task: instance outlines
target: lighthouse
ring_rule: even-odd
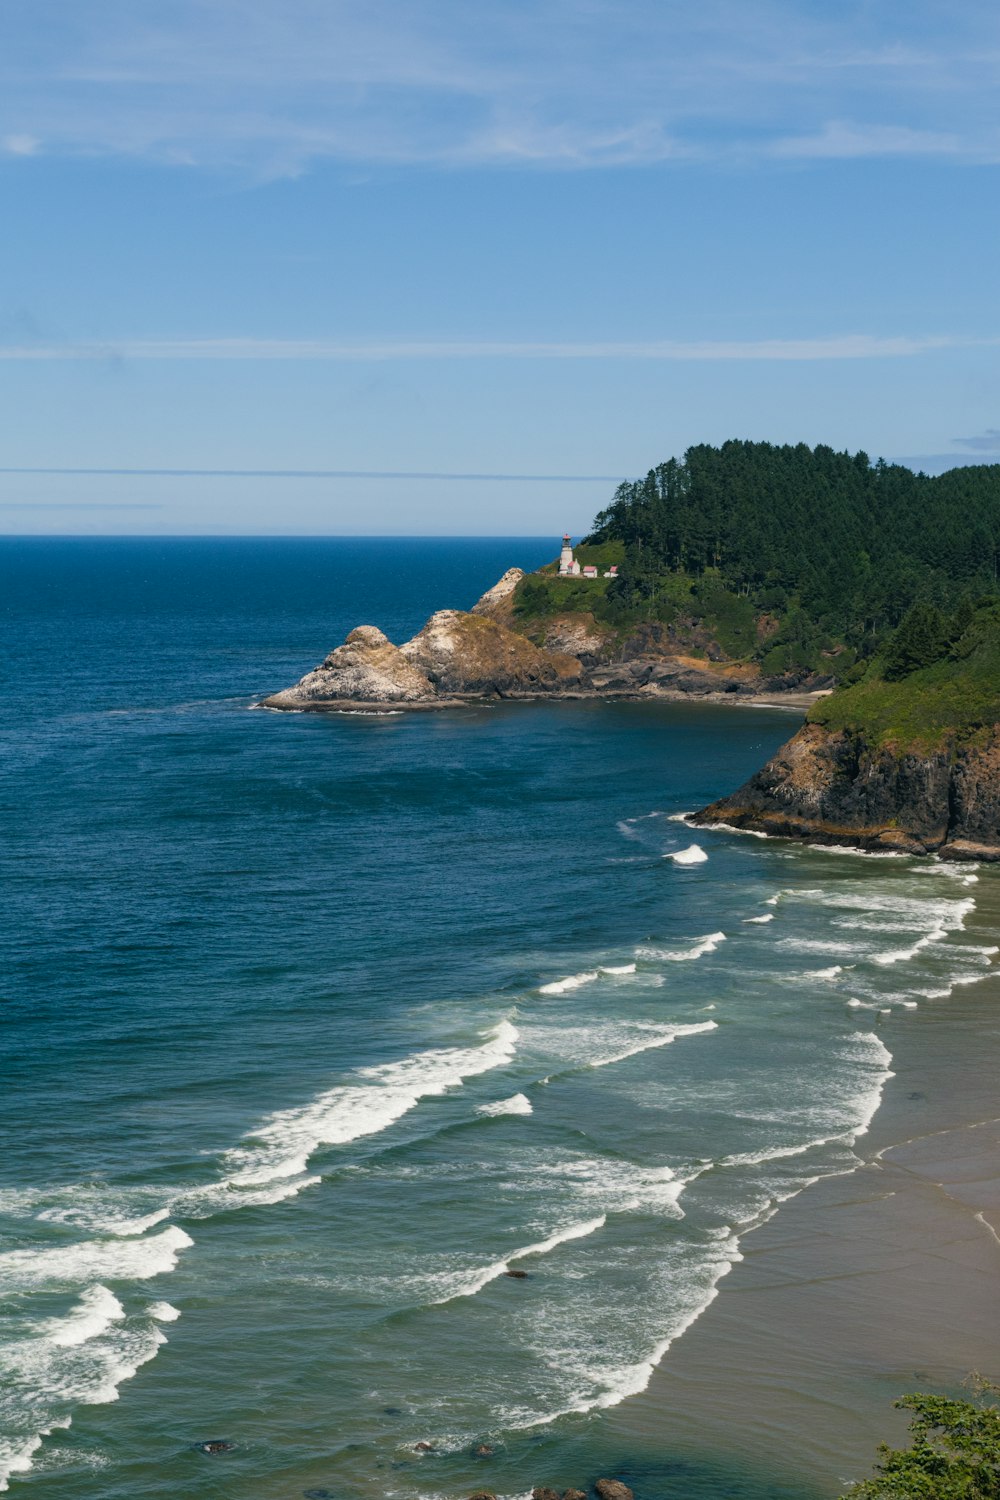
[[[581,567],[574,557],[570,537],[567,533],[563,538],[558,570],[560,576],[579,575],[581,571]]]

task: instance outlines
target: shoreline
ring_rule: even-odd
[[[674,702],[756,708],[771,708],[802,714],[816,702],[828,695],[829,691],[773,693],[735,693],[717,692],[695,693],[674,689],[651,686],[633,692],[566,689],[547,692],[511,692],[503,694],[452,694],[445,697],[408,701],[388,700],[344,699],[297,703],[287,707],[272,703],[266,698],[255,701],[249,707],[279,713],[393,715],[515,703],[584,702]]]
[[[956,1391],[971,1372],[1000,1375],[1000,1106],[992,1082],[1000,1069],[1000,973],[994,972],[877,1028],[894,1059],[870,1130],[854,1145],[861,1164],[848,1174],[819,1178],[741,1240],[742,1258],[722,1280],[712,1304],[671,1348],[644,1390],[607,1414],[606,1443],[645,1470],[678,1463],[692,1470],[763,1476],[775,1495],[833,1500],[854,1480],[869,1476],[879,1442],[905,1443],[906,1420],[892,1402],[912,1389]],[[992,882],[968,928],[971,934],[1000,920],[1000,883]]]

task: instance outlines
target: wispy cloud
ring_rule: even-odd
[[[591,166],[743,156],[798,158],[921,155],[978,161],[1000,158],[994,104],[1000,49],[1000,11],[987,0],[970,0],[946,12],[936,0],[912,0],[904,12],[854,0],[821,9],[805,0],[702,0],[697,8],[653,0],[495,0],[489,7],[453,0],[282,0],[176,0],[157,8],[146,0],[8,0],[0,13],[0,150],[23,157],[42,152],[129,156],[196,166],[236,166],[257,172],[295,174],[316,160],[394,164]]]
[[[699,361],[817,361],[886,359],[912,357],[944,350],[1000,348],[1000,336],[968,337],[957,335],[899,336],[855,335],[793,339],[673,341],[430,341],[380,340],[365,342],[247,338],[205,338],[154,340],[125,340],[105,343],[0,345],[0,362],[79,361],[293,361],[358,362],[437,360],[611,360],[692,362]]]
[[[951,438],[952,443],[974,452],[984,452],[995,453],[1000,452],[1000,428],[988,428],[983,432],[973,436]]]
[[[441,481],[525,483],[618,483],[622,475],[566,474],[467,473],[448,471],[402,471],[346,470],[155,468],[33,467],[0,467],[0,475],[37,475],[91,477],[141,477],[247,479],[358,480],[426,480]],[[134,505],[111,508],[156,508],[150,506]]]

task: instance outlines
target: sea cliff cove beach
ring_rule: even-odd
[[[466,611],[515,559],[529,570],[552,558],[551,540],[5,540],[0,544],[9,652],[3,707],[5,927],[0,1472],[10,1492],[64,1499],[177,1496],[455,1497],[581,1488],[612,1476],[643,1497],[831,1498],[868,1473],[877,1441],[903,1435],[891,1401],[906,1389],[957,1390],[968,1372],[995,1366],[1000,1192],[995,1175],[1000,889],[991,864],[817,846],[690,824],[690,815],[753,774],[801,724],[802,709],[662,699],[489,700],[410,715],[270,713],[254,706],[366,619],[403,642],[443,605]]]
[[[0,11],[0,1244],[0,1500],[1000,1500],[1000,159],[1000,6],[774,0],[10,0]]]

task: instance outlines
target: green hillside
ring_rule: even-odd
[[[963,603],[996,593],[1000,534],[1000,466],[965,466],[934,478],[857,454],[839,453],[828,447],[786,446],[732,441],[719,448],[700,446],[619,487],[578,554],[585,561],[620,563],[617,580],[589,582],[536,574],[520,585],[514,607],[524,624],[562,611],[585,611],[623,630],[638,621],[703,623],[730,656],[756,660],[769,675],[807,667],[847,679],[877,654],[910,607],[918,601],[951,612]]]
[[[922,605],[911,610],[863,680],[820,701],[809,711],[808,720],[833,730],[846,730],[863,735],[868,744],[924,751],[935,750],[952,739],[966,743],[1000,721],[1000,603],[989,603],[973,611],[963,610],[951,620]]]

